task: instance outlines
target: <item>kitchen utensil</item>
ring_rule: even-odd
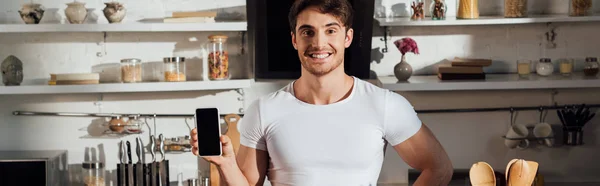
[[[127,155],[128,159],[127,168],[127,185],[129,186],[133,186],[134,184],[134,177],[133,162],[131,154],[132,154],[131,145],[132,144],[128,141],[126,141],[127,149]]]
[[[469,172],[469,176],[470,180],[472,186],[494,186],[496,185],[496,181],[495,174],[492,167],[487,163],[485,162],[478,162],[474,164],[473,164]]]
[[[118,145],[120,146],[119,153],[119,158],[120,162],[117,167],[117,182],[118,186],[126,186],[127,184],[127,164],[126,151],[125,142],[121,140],[120,144]]]
[[[505,170],[505,179],[507,182],[508,185],[509,174],[510,168],[514,163],[518,161],[518,159],[512,159],[507,165],[507,166]]]
[[[151,135],[150,144],[150,151],[152,159],[153,160],[149,163],[148,164],[150,170],[148,175],[149,181],[151,186],[155,186],[158,185],[158,172],[156,158],[156,152],[155,154],[156,148],[156,139],[154,135]]]
[[[538,141],[540,144],[544,144],[550,147],[552,147],[554,143],[552,127],[550,124],[544,122],[536,124],[533,130],[533,133],[536,138],[539,138]]]
[[[142,153],[143,149],[142,148],[143,144],[140,137],[137,137],[136,140],[136,153],[138,160],[134,167],[134,176],[135,184],[133,185],[140,186],[144,186],[144,164],[142,160]]]
[[[159,177],[161,186],[169,185],[169,164],[168,160],[165,160],[165,147],[164,149],[165,138],[163,134],[160,134],[159,137],[159,146],[161,155],[161,159],[159,163],[159,170],[160,174]]]
[[[582,145],[583,143],[583,130],[580,130],[582,129],[578,127],[576,128],[566,128],[563,130],[563,134],[564,138],[563,138],[565,146],[566,145],[574,146],[578,145]]]
[[[513,186],[530,185],[532,184],[537,172],[538,167],[538,163],[536,162],[531,161],[527,161],[523,159],[519,159],[511,163],[511,166],[507,169],[509,170],[508,175],[509,173],[507,182],[508,186]]]
[[[524,138],[528,137],[529,131],[526,126],[519,124],[513,124],[509,129],[506,135],[505,144],[507,147],[513,149],[518,147],[518,148],[522,149],[527,148],[529,144],[529,140]]]

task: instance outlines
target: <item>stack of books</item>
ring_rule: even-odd
[[[452,60],[450,64],[443,64],[438,66],[438,78],[441,80],[474,80],[485,79],[485,74],[483,68],[492,65],[492,59],[482,59],[462,58],[457,57]]]
[[[163,19],[164,24],[165,23],[214,23],[217,12],[213,11],[197,11],[193,12],[173,12],[171,17],[167,17]]]

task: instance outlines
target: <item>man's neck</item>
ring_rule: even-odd
[[[354,85],[354,81],[353,77],[346,75],[342,69],[341,73],[332,71],[328,74],[321,76],[316,76],[311,74],[307,72],[302,74],[302,75],[294,84],[294,93],[297,98],[298,99],[307,103],[318,105],[323,105],[330,104],[341,101],[349,96],[352,89]]]

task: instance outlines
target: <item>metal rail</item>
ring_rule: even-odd
[[[135,114],[113,113],[79,113],[57,112],[41,112],[19,111],[14,111],[12,115],[21,116],[57,116],[80,117],[114,117],[119,116],[124,117],[132,115],[136,115],[140,117],[144,117],[151,118],[155,117],[157,118],[161,117],[188,118],[192,118],[195,116],[192,114]],[[567,105],[543,106],[514,107],[506,107],[484,108],[470,108],[448,109],[417,110],[415,111],[420,114],[435,113],[449,113],[472,112],[485,112],[508,111],[538,110],[542,110],[561,109],[580,105],[582,104],[571,104]],[[600,104],[584,105],[591,108],[596,108],[600,107]],[[237,114],[243,118],[244,114]],[[221,117],[223,117],[228,114],[221,114]]]

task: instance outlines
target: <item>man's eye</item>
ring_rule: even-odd
[[[328,30],[327,33],[332,34],[336,33],[336,30],[330,29],[332,30]]]
[[[306,30],[302,32],[302,35],[306,36],[310,36],[313,35],[313,32],[309,30]]]

